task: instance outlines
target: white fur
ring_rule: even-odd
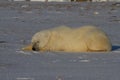
[[[34,48],[38,48],[35,50],[44,51],[57,51],[74,52],[84,52],[95,51],[93,52],[100,51],[110,51],[111,49],[111,43],[108,37],[105,32],[100,29],[96,28],[98,27],[90,26],[85,26],[77,28],[70,28],[65,26],[61,26],[59,27],[47,30],[44,30],[37,33],[32,37],[32,44]]]

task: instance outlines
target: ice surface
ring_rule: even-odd
[[[90,2],[84,3],[68,3],[70,2],[64,3],[51,3],[45,4],[45,3],[15,2],[14,3],[8,2],[0,2],[0,80],[120,80],[120,46],[120,3],[115,2],[107,3],[88,3]],[[78,27],[84,25],[94,25],[99,27],[105,31],[107,33],[111,40],[113,47],[112,51],[111,52],[107,52],[81,53],[75,53],[53,52],[27,52],[21,51],[21,48],[26,45],[30,43],[31,38],[34,34],[35,33],[41,30],[55,27],[62,25],[66,25],[72,27]]]

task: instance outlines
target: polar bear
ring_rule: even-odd
[[[31,44],[26,47],[23,48],[23,50],[27,50],[42,51],[57,51],[74,52],[102,52],[111,51],[111,43],[106,33],[102,30],[94,26],[84,26],[77,28],[72,28],[65,26],[61,26],[59,27],[50,29],[41,31],[36,33],[32,38],[31,43]]]

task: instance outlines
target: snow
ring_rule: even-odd
[[[112,2],[106,3],[104,2],[100,3],[94,2],[96,3],[87,2],[75,3],[77,2],[69,3],[70,2],[56,3],[52,2],[47,4],[40,2],[35,3],[33,2],[13,2],[15,3],[7,2],[0,2],[0,57],[0,80],[120,80],[120,75],[119,77],[120,71],[120,34],[120,3],[116,2]],[[35,33],[41,30],[42,30],[55,27],[62,25],[64,25],[72,27],[79,27],[83,25],[94,25],[102,29],[107,33],[110,38],[112,45],[113,48],[111,52],[97,52],[81,53],[49,52],[25,52],[21,50],[21,48],[30,43],[31,38],[34,34]]]

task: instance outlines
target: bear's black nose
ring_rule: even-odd
[[[39,49],[38,42],[37,42],[33,44],[32,50],[35,51],[39,51]]]

